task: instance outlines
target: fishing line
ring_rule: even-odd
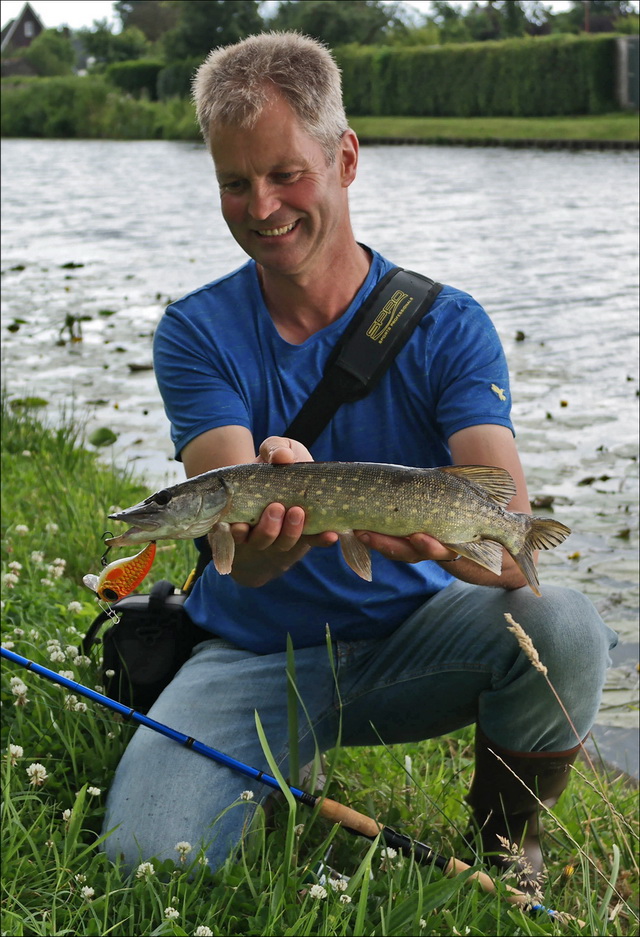
[[[0,647],[0,656],[55,683],[73,691],[131,720],[181,744],[185,747],[274,790],[281,790],[281,784],[276,778],[258,769],[254,768],[144,714],[4,647]],[[380,835],[386,844],[421,863],[434,864],[449,878],[472,869],[469,865],[454,857],[448,858],[438,854],[429,846],[381,824],[374,819],[328,798],[313,795],[289,784],[288,789],[296,800],[311,809],[317,808],[320,816],[345,828],[349,832],[372,841]],[[505,884],[506,901],[533,913],[541,912],[558,921],[576,920],[565,914],[533,903],[531,896]],[[487,873],[475,870],[468,877],[477,881],[485,892],[496,893],[496,884]]]

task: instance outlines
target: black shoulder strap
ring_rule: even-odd
[[[328,359],[323,376],[297,415],[284,431],[282,435],[298,440],[308,447],[313,443],[342,404],[360,399],[368,394],[388,369],[398,353],[408,340],[414,328],[429,310],[442,288],[442,284],[422,275],[396,267],[383,277],[357,312]],[[195,581],[203,572],[212,556],[206,536],[196,540],[199,552],[197,566],[185,585],[185,591],[190,591]]]
[[[369,393],[388,369],[398,353],[408,340],[414,328],[430,308],[442,288],[441,284],[419,274],[395,267],[380,282],[357,312],[329,358],[322,378],[297,415],[283,434],[301,442],[308,447],[322,431],[342,403],[356,401]]]

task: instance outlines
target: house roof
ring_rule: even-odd
[[[19,15],[14,19],[10,21],[2,28],[0,52],[4,53],[6,49],[10,49],[13,38],[18,28],[24,21],[28,13],[44,31],[45,27],[39,17],[27,1],[24,6]]]

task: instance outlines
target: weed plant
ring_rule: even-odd
[[[447,879],[438,870],[329,825],[314,813],[279,794],[266,832],[262,807],[257,809],[255,828],[236,857],[212,875],[191,844],[177,844],[175,862],[149,858],[128,876],[100,851],[105,798],[116,764],[133,730],[107,710],[3,660],[2,689],[2,935],[115,935],[441,935],[636,934],[638,925],[637,790],[623,777],[607,777],[603,765],[576,764],[572,783],[555,811],[545,816],[548,871],[544,903],[574,916],[563,924],[546,916],[532,916],[507,902],[504,882],[497,881],[497,894],[484,894],[467,874]],[[3,402],[2,478],[3,645],[93,688],[100,685],[99,664],[80,655],[81,639],[97,611],[95,599],[82,584],[83,574],[98,571],[105,517],[111,505],[129,505],[149,491],[141,479],[102,466],[83,444],[82,428],[70,421],[58,428],[48,427],[28,411],[14,412]],[[461,834],[469,819],[464,799],[472,768],[472,730],[468,729],[450,736],[413,745],[335,750],[327,754],[328,796],[432,846],[447,857],[461,850]],[[167,578],[179,584],[193,562],[193,546],[182,544],[159,552],[150,579]],[[327,865],[346,877],[336,880]]]

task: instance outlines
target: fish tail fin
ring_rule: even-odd
[[[529,518],[530,525],[522,549],[516,554],[510,553],[532,590],[536,595],[540,596],[539,580],[533,556],[534,550],[550,549],[560,544],[572,533],[569,527],[554,519],[538,517]]]

